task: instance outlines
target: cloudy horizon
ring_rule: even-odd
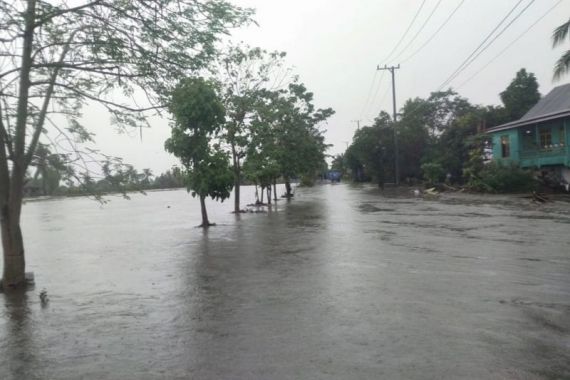
[[[320,107],[331,107],[337,112],[325,126],[327,143],[332,144],[329,154],[337,154],[344,151],[357,127],[356,119],[366,126],[381,110],[392,111],[390,74],[375,71],[377,65],[402,65],[396,74],[397,104],[399,109],[408,98],[426,97],[441,86],[470,55],[510,11],[515,9],[496,32],[505,31],[495,41],[492,36],[485,43],[493,42],[465,70],[443,88],[451,87],[474,104],[500,105],[499,93],[505,89],[520,68],[525,68],[536,75],[543,96],[556,86],[568,82],[569,76],[556,83],[552,81],[553,65],[567,46],[552,50],[550,37],[555,27],[568,20],[570,2],[557,0],[521,1],[425,0],[383,1],[363,0],[351,2],[336,0],[287,1],[232,0],[235,5],[256,8],[256,24],[234,31],[230,40],[267,49],[287,52],[287,62],[315,96],[315,104]],[[139,170],[149,167],[156,175],[177,164],[177,159],[164,151],[164,141],[170,134],[167,118],[150,118],[152,128],[144,130],[141,138],[138,131],[128,134],[119,134],[109,124],[110,117],[98,105],[89,105],[85,110],[84,122],[96,135],[97,147],[104,153],[119,156]],[[448,22],[434,35],[448,18]]]

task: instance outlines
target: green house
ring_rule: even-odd
[[[508,163],[515,163],[524,168],[532,168],[557,172],[566,182],[570,182],[570,95],[570,83],[555,88],[541,100],[519,120],[494,127],[487,131],[492,137],[493,160]]]

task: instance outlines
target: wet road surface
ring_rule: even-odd
[[[232,201],[219,205],[210,202],[210,218],[219,225],[206,232],[194,227],[199,221],[197,202],[182,191],[156,192],[129,200],[114,199],[104,207],[83,198],[28,203],[25,207],[24,227],[27,240],[28,268],[36,273],[36,289],[23,296],[0,295],[0,379],[397,379],[570,379],[570,204],[558,202],[538,206],[517,198],[449,194],[438,199],[415,199],[411,193],[381,195],[375,188],[341,184],[298,189],[294,202],[279,201],[279,208],[264,214],[244,214],[238,220],[230,213]],[[42,308],[38,294],[45,287],[49,304]]]

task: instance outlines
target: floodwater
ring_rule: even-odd
[[[538,206],[525,199],[457,194],[434,199],[415,199],[412,193],[382,194],[374,188],[340,184],[298,189],[294,202],[280,201],[278,208],[266,213],[231,215],[232,202],[209,203],[210,219],[219,225],[205,232],[195,226],[200,223],[198,202],[183,191],[165,191],[133,196],[131,201],[113,197],[107,206],[83,198],[30,202],[24,208],[24,230],[27,243],[28,270],[35,272],[36,288],[23,296],[0,295],[0,379],[461,379],[570,379],[570,203],[556,202]],[[39,292],[45,288],[50,301],[42,306]],[[251,187],[244,193],[251,202]]]

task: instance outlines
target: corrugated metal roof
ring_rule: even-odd
[[[558,113],[564,111],[570,110],[570,84],[566,84],[554,88],[552,91],[545,96],[519,120],[523,121],[537,118],[551,114]]]
[[[554,88],[552,91],[545,96],[519,120],[500,125],[489,129],[488,132],[492,132],[520,127],[526,125],[551,120],[570,115],[570,84],[566,84]]]

